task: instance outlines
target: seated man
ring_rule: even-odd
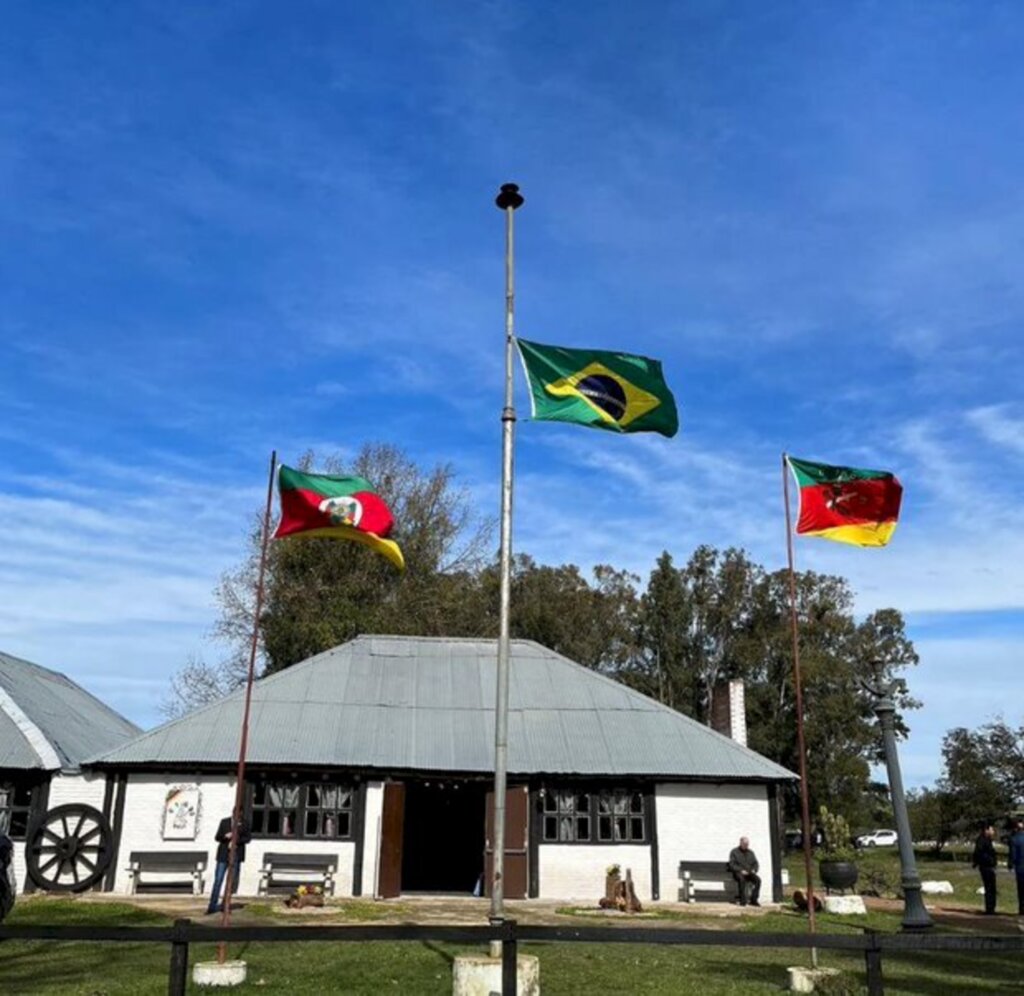
[[[745,907],[748,903],[748,887],[750,888],[749,903],[753,906],[759,906],[759,896],[761,881],[757,873],[759,866],[758,860],[749,846],[749,838],[741,837],[738,846],[729,853],[728,867],[737,883],[739,892],[739,904]]]

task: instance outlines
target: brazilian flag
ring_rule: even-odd
[[[674,398],[663,377],[660,361],[632,354],[607,351],[574,349],[538,344],[517,338],[517,345],[531,391],[532,417],[537,420],[551,420],[575,423],[623,433],[652,431],[671,438],[678,431],[678,416]]]

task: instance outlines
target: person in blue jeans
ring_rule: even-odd
[[[1024,916],[1024,821],[1018,819],[1015,824],[1015,831],[1009,842],[1009,867],[1015,871],[1018,901],[1018,915]]]
[[[218,846],[215,873],[207,914],[213,914],[221,911],[220,897],[228,869],[232,824],[232,818],[228,816],[221,820],[215,835]],[[239,822],[232,889],[233,893],[237,892],[241,864],[244,860],[246,844],[251,840],[251,832],[243,818]]]

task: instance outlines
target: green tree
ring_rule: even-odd
[[[925,787],[907,792],[907,809],[914,842],[930,842],[933,850],[937,853],[942,851],[946,844],[965,829],[957,812],[957,802],[948,790],[940,787],[932,788]]]
[[[539,565],[528,554],[513,556],[510,601],[510,634],[512,638],[533,640],[587,667],[615,673],[633,652],[637,608],[636,577],[606,565],[595,567],[589,582],[575,564],[555,566]],[[464,604],[475,620],[474,635],[496,638],[499,630],[499,567],[494,562],[481,572],[477,580],[475,596]]]
[[[467,492],[456,485],[453,468],[442,464],[425,472],[400,450],[388,445],[367,445],[351,462],[336,455],[317,461],[311,452],[300,458],[299,467],[333,474],[356,474],[370,480],[393,511],[396,523],[393,537],[402,548],[408,569],[401,574],[385,559],[358,544],[331,539],[299,537],[269,544],[264,603],[260,620],[261,671],[269,674],[365,633],[433,635],[474,635],[480,620],[466,611],[476,595],[478,574],[493,533],[493,524],[475,515]],[[241,565],[224,575],[215,593],[221,611],[213,632],[230,649],[227,659],[214,667],[192,660],[172,681],[172,697],[164,712],[173,715],[225,692],[244,680],[251,638],[260,550],[261,516],[257,516],[250,537],[248,554]]]
[[[689,705],[695,700],[694,681],[685,666],[686,652],[686,638],[684,621],[688,612],[687,595],[681,573],[675,566],[671,555],[663,550],[648,580],[647,587],[639,601],[634,652],[624,663],[618,674],[622,681],[676,709],[681,702]]]
[[[881,746],[870,697],[863,684],[874,679],[889,680],[918,660],[898,612],[888,609],[874,613],[858,624],[854,618],[852,592],[844,578],[801,571],[795,577],[809,793],[815,810],[822,805],[842,814],[855,825],[867,819],[874,804],[869,791],[871,763],[879,758]],[[799,769],[788,570],[765,575],[756,586],[746,648],[749,745],[794,771]],[[902,687],[897,704],[902,711],[917,706]]]
[[[943,740],[942,750],[946,771],[937,786],[947,795],[951,818],[957,832],[961,835],[982,820],[996,819],[1007,813],[1022,796],[1024,781],[1014,770],[1021,762],[1021,755],[1013,752],[1014,731],[1001,721],[972,731],[962,727],[949,730]],[[1017,731],[1017,750],[1020,750],[1020,736],[1024,731]]]
[[[669,705],[701,721],[708,721],[713,688],[721,681],[746,675],[747,661],[745,655],[754,587],[763,572],[740,551],[732,548],[722,553],[710,546],[700,546],[683,568],[676,568],[669,553],[663,552],[650,576],[639,605],[636,644],[632,658],[623,665],[620,674],[623,680]]]

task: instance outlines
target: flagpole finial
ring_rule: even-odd
[[[500,191],[495,200],[497,207],[503,210],[510,208],[514,210],[520,207],[524,202],[524,198],[519,192],[519,188],[517,184],[513,183],[506,183],[501,186]]]

